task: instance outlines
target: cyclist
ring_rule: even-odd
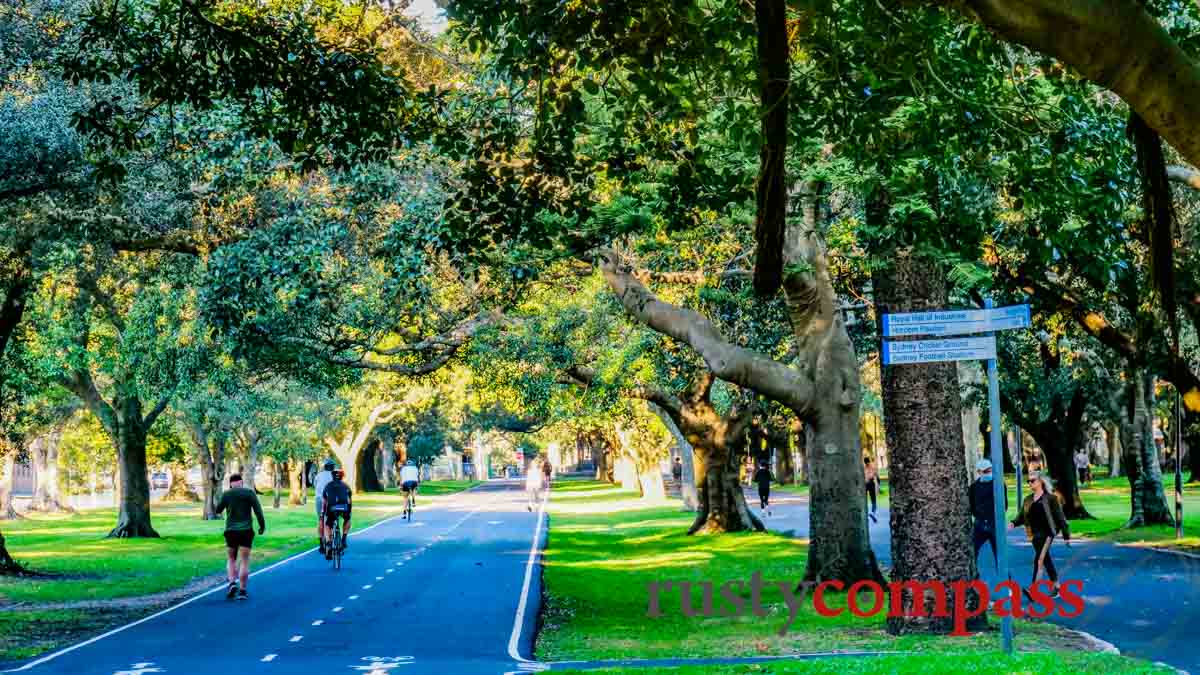
[[[333,472],[336,467],[335,462],[331,459],[327,459],[324,463],[322,472],[318,473],[313,484],[314,489],[316,513],[318,520],[318,537],[320,554],[326,554],[325,541],[329,538],[324,525],[323,493],[324,489],[333,479]]]
[[[415,495],[420,482],[419,471],[414,460],[409,459],[401,469],[401,487],[406,497],[411,497],[415,505]]]
[[[322,493],[321,502],[324,508],[323,520],[326,533],[331,533],[337,518],[341,517],[343,521],[342,550],[347,547],[351,519],[352,501],[352,493],[350,487],[343,481],[344,471],[336,468],[332,473],[332,479],[325,487]],[[326,559],[332,559],[332,548],[332,542],[324,546]]]

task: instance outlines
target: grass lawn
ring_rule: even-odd
[[[1183,496],[1184,520],[1183,539],[1175,539],[1175,526],[1161,525],[1132,529],[1122,529],[1130,514],[1130,491],[1128,479],[1121,477],[1098,479],[1081,492],[1084,505],[1096,520],[1071,520],[1071,529],[1073,534],[1131,544],[1179,549],[1200,552],[1200,483],[1185,484]],[[1164,486],[1169,507],[1174,513],[1174,474],[1164,476]]]
[[[1000,639],[997,630],[965,637],[891,636],[884,631],[884,615],[858,619],[847,612],[835,617],[821,617],[806,600],[786,635],[779,634],[789,615],[781,593],[772,583],[763,592],[764,617],[687,617],[681,613],[679,592],[661,593],[663,617],[647,617],[648,583],[668,581],[711,581],[718,587],[727,580],[748,580],[758,570],[765,580],[794,583],[803,575],[807,543],[770,533],[689,537],[684,534],[692,517],[671,503],[643,505],[618,490],[600,491],[589,481],[558,481],[550,502],[551,526],[544,561],[546,603],[536,653],[541,660],[601,660],[605,659],[767,655],[821,651],[870,650],[915,653],[902,662],[920,661],[944,671],[967,672],[971,670],[1045,672],[1053,670],[1132,671],[1148,667],[1143,662],[1078,651],[1083,643],[1076,636],[1048,623],[1017,621],[1017,646],[1028,654],[1008,658],[995,653]],[[831,663],[773,664],[727,670],[683,670],[679,672],[882,672],[917,672],[891,669],[891,662],[871,661],[860,663],[839,660]],[[845,594],[826,594],[829,606],[846,607]],[[608,503],[595,499],[607,494]]]
[[[212,582],[224,569],[223,520],[202,521],[198,504],[154,504],[151,521],[162,538],[123,540],[103,538],[116,522],[116,509],[99,509],[70,514],[32,514],[26,519],[0,523],[10,554],[41,577],[0,577],[0,662],[28,657],[60,643],[160,608]],[[254,540],[252,570],[316,545],[314,504],[311,495],[307,505],[288,507],[285,494],[280,509],[273,509],[270,495],[261,496],[268,529]],[[401,512],[404,503],[398,490],[356,495],[353,526],[357,530]],[[475,481],[423,482],[417,503],[472,487]],[[32,646],[22,635],[49,635],[48,643]]]

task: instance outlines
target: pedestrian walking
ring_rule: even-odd
[[[545,459],[542,463],[541,469],[543,474],[545,489],[549,489],[552,481],[553,471],[553,467],[549,460]]]
[[[683,470],[681,457],[676,456],[672,466],[672,475],[676,485],[680,490],[682,486],[682,470]]]
[[[871,504],[871,509],[868,515],[873,522],[877,522],[876,514],[877,506],[878,476],[878,469],[872,464],[872,460],[869,456],[864,458],[864,470],[866,490],[866,494]]]
[[[228,587],[227,598],[247,599],[247,585],[249,573],[249,562],[254,536],[252,514],[257,517],[259,536],[265,532],[265,521],[262,509],[256,493],[252,490],[243,486],[242,476],[236,473],[230,476],[230,489],[224,492],[215,510],[217,515],[227,510],[227,516],[224,536],[227,552],[227,571]]]
[[[758,487],[758,492],[760,500],[760,508],[770,515],[769,506],[769,496],[772,477],[771,473],[766,463],[760,463],[754,475],[754,480]]]
[[[969,486],[969,500],[971,513],[974,519],[973,537],[974,554],[977,560],[983,543],[990,543],[995,561],[998,569],[997,535],[992,465],[988,459],[980,459],[976,466],[977,479]],[[1004,502],[1007,510],[1007,494],[1005,493]]]
[[[1031,492],[1024,500],[1020,515],[1012,522],[1013,526],[1023,525],[1034,549],[1033,574],[1031,584],[1036,583],[1043,570],[1052,584],[1051,595],[1058,595],[1058,574],[1050,552],[1051,545],[1054,538],[1061,533],[1065,542],[1070,545],[1069,523],[1066,519],[1059,501],[1053,493],[1050,481],[1039,472],[1031,472],[1028,481]]]
[[[1080,487],[1084,487],[1088,481],[1090,464],[1090,459],[1086,448],[1080,448],[1074,456],[1074,463],[1077,471]]]
[[[528,500],[527,510],[532,512],[534,507],[541,498],[541,492],[543,488],[544,478],[544,474],[535,467],[531,466],[527,472],[526,483],[526,488]]]

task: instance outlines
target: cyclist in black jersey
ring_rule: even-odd
[[[343,481],[344,471],[338,469],[333,472],[333,479],[325,487],[322,496],[326,532],[330,532],[338,516],[343,519],[343,529],[342,547],[346,548],[350,529],[352,502],[352,493],[350,487]],[[326,559],[332,558],[331,547],[327,545],[325,553]]]

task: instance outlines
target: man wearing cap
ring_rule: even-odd
[[[973,540],[974,552],[977,559],[984,542],[990,542],[994,559],[998,565],[997,537],[992,465],[988,459],[980,459],[976,465],[977,478],[969,488],[970,509],[974,519]],[[1007,495],[1005,495],[1005,510],[1007,507]]]

